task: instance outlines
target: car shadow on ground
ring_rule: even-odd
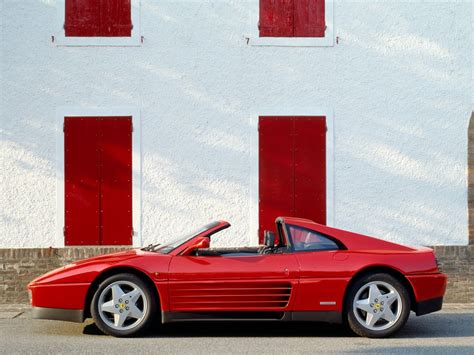
[[[165,324],[166,325],[156,324],[149,328],[143,337],[155,337],[159,338],[166,337],[172,338],[195,337],[357,337],[346,326],[323,323],[301,322],[242,322],[189,322]],[[425,338],[456,337],[474,337],[474,329],[472,325],[474,318],[474,313],[442,313],[419,318],[412,314],[406,325],[393,338]],[[91,335],[104,335],[93,323],[85,326],[83,333]]]

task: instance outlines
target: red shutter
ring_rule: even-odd
[[[130,37],[132,28],[131,17],[131,4],[130,0],[109,0],[105,1],[103,0],[103,5],[102,30],[103,36],[110,37],[115,37],[119,36],[126,37]]]
[[[276,117],[260,117],[259,122],[259,241],[262,242],[264,230],[275,230],[275,219],[279,216],[291,216],[307,218],[319,223],[326,223],[326,124],[325,117],[297,117],[280,116]]]
[[[131,117],[66,117],[64,126],[65,134],[65,245],[130,245],[132,240],[132,175],[131,164],[132,158]]]
[[[325,0],[260,0],[260,24],[259,22],[260,37],[324,37],[325,33]]]
[[[310,219],[318,223],[326,224],[326,122],[325,117],[296,117],[294,128],[294,173],[295,177],[294,190],[294,199],[295,203],[294,216]]]
[[[275,220],[278,216],[287,215],[293,215],[293,210],[294,206],[293,201],[293,169],[291,168],[293,163],[292,140],[291,136],[293,124],[292,117],[260,117],[259,124],[259,241],[263,242],[263,234],[265,230],[275,231]]]
[[[132,117],[101,117],[101,212],[101,242],[105,245],[132,245],[132,154],[131,150],[132,146]]]
[[[295,0],[294,5],[294,37],[324,37],[325,33],[325,0]]]
[[[100,36],[100,0],[65,0],[65,35],[69,37],[89,37]]]
[[[99,234],[100,223],[99,218],[99,166],[98,162],[99,154],[99,121],[92,118],[65,117],[64,128],[65,158],[65,245],[96,245],[100,243]]]
[[[293,37],[293,0],[260,0],[260,5],[259,9],[260,17],[259,27],[260,37]]]
[[[65,15],[65,35],[69,37],[130,37],[132,28],[131,15],[131,4],[130,0],[66,0]]]

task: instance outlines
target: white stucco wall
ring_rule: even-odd
[[[266,108],[330,107],[334,112],[335,131],[335,226],[408,244],[467,244],[467,188],[466,175],[467,125],[471,109],[471,1],[335,1],[335,35],[339,37],[339,45],[322,48],[249,47],[244,38],[248,25],[250,0],[164,1],[141,0],[141,26],[144,43],[141,47],[115,48],[85,47],[79,48],[55,47],[51,42],[56,15],[56,0],[3,0],[0,14],[2,21],[1,56],[1,206],[0,247],[42,247],[63,245],[63,238],[55,232],[56,204],[56,140],[55,112],[59,106],[136,106],[142,112],[142,244],[166,239],[214,219],[227,219],[234,225],[224,236],[223,244],[246,244],[250,239],[251,204],[256,202],[250,200],[251,136],[256,133],[249,117]]]

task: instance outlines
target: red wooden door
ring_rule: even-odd
[[[65,117],[64,127],[65,145],[65,245],[130,245],[132,241],[132,151],[132,126],[131,117]]]
[[[271,117],[262,115],[259,120],[259,241],[263,242],[263,234],[265,230],[275,230],[275,219],[279,216],[292,216],[310,219],[319,223],[326,223],[326,118],[321,116],[302,117],[286,116]]]

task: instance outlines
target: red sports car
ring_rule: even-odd
[[[276,233],[266,231],[264,245],[258,247],[210,248],[210,241],[216,233],[230,226],[226,221],[213,222],[166,245],[151,245],[141,249],[131,250],[82,260],[50,272],[32,281],[29,286],[34,318],[82,322],[91,315],[97,326],[105,333],[116,336],[130,336],[142,331],[154,319],[160,318],[163,323],[194,320],[258,320],[346,322],[354,332],[362,336],[383,337],[393,334],[405,324],[411,310],[420,315],[440,310],[448,278],[438,268],[434,253],[430,248],[412,248],[322,225],[304,219],[279,217],[276,221]]]

